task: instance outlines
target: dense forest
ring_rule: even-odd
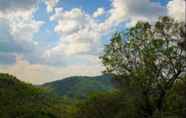
[[[70,86],[74,86],[77,82],[80,87],[86,86],[78,90],[78,86],[72,90],[77,90],[77,95],[72,93],[72,91],[68,92],[67,89],[60,87],[60,85],[64,86],[68,83],[72,83],[68,81],[65,83],[58,81],[52,84],[48,84],[41,86],[34,86],[20,81],[15,77],[8,74],[0,74],[0,118],[185,118],[186,116],[186,26],[185,22],[178,22],[171,18],[167,17],[160,17],[158,21],[154,23],[151,23],[139,21],[136,25],[122,32],[115,33],[112,38],[110,44],[106,45],[103,53],[100,58],[105,68],[104,75],[109,75],[102,78],[100,77],[90,81],[85,80],[80,77],[76,80],[71,80],[76,82]],[[85,94],[80,93],[82,89]],[[82,95],[87,96],[82,98]],[[98,81],[99,78],[103,80]],[[106,88],[110,90],[105,90]]]
[[[113,89],[112,81],[111,76],[107,75],[103,75],[101,76],[92,77],[82,76],[77,76],[65,78],[61,80],[56,81],[43,84],[41,87],[46,89],[53,94],[55,94],[61,96],[65,96],[71,98],[75,98],[84,99],[88,97],[90,93],[105,92],[111,92]]]

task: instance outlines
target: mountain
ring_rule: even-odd
[[[106,75],[102,76],[92,77],[72,77],[57,81],[45,84],[41,86],[34,86],[30,84],[25,83],[19,80],[15,77],[11,75],[7,74],[4,74],[0,73],[0,117],[3,118],[71,118],[74,114],[78,108],[78,107],[74,106],[74,103],[76,103],[76,99],[74,102],[70,99],[68,99],[62,96],[66,96],[74,98],[81,97],[79,98],[84,98],[89,95],[88,94],[96,92],[103,92],[112,91],[111,77]]]
[[[48,92],[41,88],[30,85],[20,81],[15,77],[7,74],[0,74],[0,117],[3,118],[62,118],[61,113],[64,113],[63,108],[63,102],[64,102],[61,98],[59,99],[53,95],[50,95],[49,92]]]
[[[42,85],[42,87],[46,88],[51,92],[61,96],[67,96],[73,98],[84,98],[89,95],[88,94],[100,92],[107,92],[112,91],[113,88],[111,80],[111,76],[107,75],[104,75],[100,76],[93,77],[81,76],[77,76],[71,77],[56,81]]]

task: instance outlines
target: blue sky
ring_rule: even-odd
[[[159,16],[163,16],[167,15],[174,18],[179,22],[185,20],[185,16],[184,6],[185,8],[184,0],[36,0],[0,0],[0,72],[10,73],[17,76],[21,80],[31,83],[36,84],[52,81],[66,77],[76,75],[87,75],[92,76],[99,75],[105,69],[98,58],[102,53],[105,44],[107,44],[112,36],[115,32],[124,30],[135,25],[138,20],[142,20],[150,22],[153,22],[157,20]]]

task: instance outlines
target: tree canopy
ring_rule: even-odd
[[[184,44],[186,36],[185,23],[183,22],[178,22],[168,17],[161,17],[156,23],[152,24],[145,22],[139,22],[133,27],[127,30],[127,32],[121,33],[116,33],[113,37],[110,44],[106,45],[104,53],[101,59],[106,68],[105,73],[111,74],[116,82],[120,89],[126,88],[131,89],[127,92],[133,92],[132,96],[138,95],[137,100],[141,96],[143,100],[143,105],[142,106],[145,112],[144,117],[151,117],[157,113],[162,114],[164,111],[164,107],[165,99],[169,92],[177,81],[182,81],[186,76],[186,53]]]

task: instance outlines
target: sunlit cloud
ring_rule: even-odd
[[[100,62],[99,57],[103,50],[104,46],[112,35],[119,30],[123,30],[136,24],[140,20],[153,22],[157,20],[159,16],[169,15],[179,21],[184,21],[185,15],[184,7],[185,8],[184,0],[175,0],[167,1],[167,5],[160,2],[149,0],[117,0],[105,1],[109,6],[104,4],[98,6],[91,3],[92,8],[89,4],[84,4],[80,7],[77,2],[70,1],[50,0],[0,0],[0,72],[5,72],[13,74],[17,76],[22,80],[36,84],[51,81],[73,75],[96,75],[100,74],[104,68]],[[48,34],[52,35],[49,39]],[[36,39],[36,34],[38,35]]]

